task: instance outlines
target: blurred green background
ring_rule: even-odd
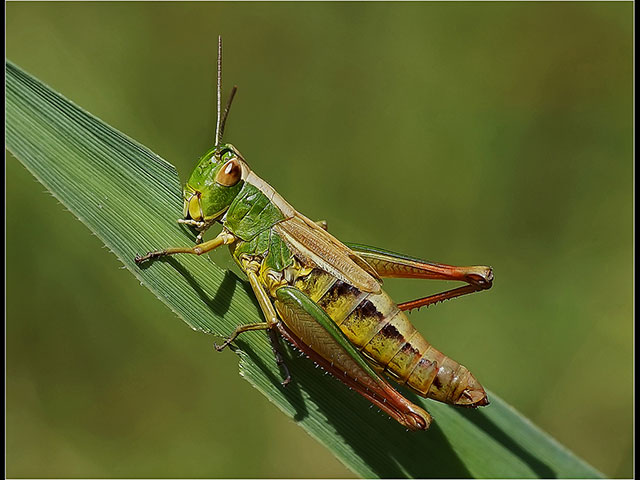
[[[632,3],[21,3],[7,3],[7,57],[83,107],[175,164],[183,179],[214,138],[215,38],[224,35],[224,89],[240,84],[226,134],[263,178],[308,217],[326,219],[335,236],[452,264],[492,264],[496,276],[495,289],[413,313],[412,319],[434,345],[469,367],[483,383],[609,477],[632,476],[632,237]],[[234,354],[213,352],[213,338],[192,332],[128,273],[119,262],[10,155],[7,162],[7,476],[17,477],[351,477],[350,472],[238,376]],[[434,284],[398,280],[386,284],[400,302],[434,290]],[[214,260],[231,268],[225,251]]]

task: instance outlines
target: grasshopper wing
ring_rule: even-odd
[[[431,418],[427,412],[409,401],[401,395],[371,367],[357,350],[348,340],[339,328],[321,308],[302,292],[292,287],[280,287],[276,293],[275,307],[282,320],[278,325],[281,334],[290,342],[327,371],[355,390],[400,423],[412,430],[425,430],[430,426]]]
[[[319,226],[297,212],[294,216],[275,225],[274,228],[287,244],[290,249],[306,264],[319,267],[343,281],[365,292],[380,293],[380,279],[376,272],[367,262],[338,240]]]

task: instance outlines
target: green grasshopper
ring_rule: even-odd
[[[215,349],[221,351],[245,331],[266,330],[272,343],[276,361],[283,369],[285,386],[291,379],[280,350],[279,338],[283,337],[327,371],[366,398],[408,429],[425,431],[433,420],[425,410],[406,399],[391,386],[383,374],[409,387],[422,396],[458,406],[477,407],[489,404],[486,392],[469,370],[432,347],[413,326],[404,312],[491,287],[493,278],[492,268],[484,266],[461,267],[429,262],[369,246],[342,243],[327,232],[326,223],[311,221],[292,207],[268,184],[254,173],[234,145],[221,143],[228,112],[237,87],[233,88],[225,109],[221,112],[222,44],[220,37],[218,42],[217,113],[215,145],[201,157],[184,188],[184,218],[177,220],[199,232],[194,246],[166,248],[134,258],[138,264],[154,258],[181,253],[201,255],[227,244],[233,259],[246,275],[264,315],[264,322],[238,326],[229,338]],[[464,281],[467,285],[398,305],[381,289],[382,278],[416,278]],[[202,234],[216,222],[222,223],[222,231],[214,239],[202,242]]]

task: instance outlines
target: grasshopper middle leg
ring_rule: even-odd
[[[284,380],[281,382],[284,387],[291,382],[291,375],[280,350],[280,346],[278,334],[276,328],[279,321],[278,315],[267,293],[259,280],[257,272],[259,267],[249,262],[244,262],[243,266],[266,321],[264,322],[238,326],[231,336],[220,345],[215,346],[216,350],[220,351],[233,342],[238,335],[247,331],[262,330],[267,330],[277,365],[284,371]]]
[[[238,326],[231,335],[220,345],[214,344],[216,350],[220,352],[235,340],[240,334],[248,331],[263,330],[268,330],[270,327],[267,322],[261,322],[259,323],[247,324]]]

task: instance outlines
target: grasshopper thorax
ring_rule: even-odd
[[[198,230],[203,230],[222,217],[242,188],[248,168],[242,157],[235,147],[230,144],[223,144],[209,150],[198,162],[185,186],[183,191],[184,205],[183,215],[185,220],[192,221]]]

